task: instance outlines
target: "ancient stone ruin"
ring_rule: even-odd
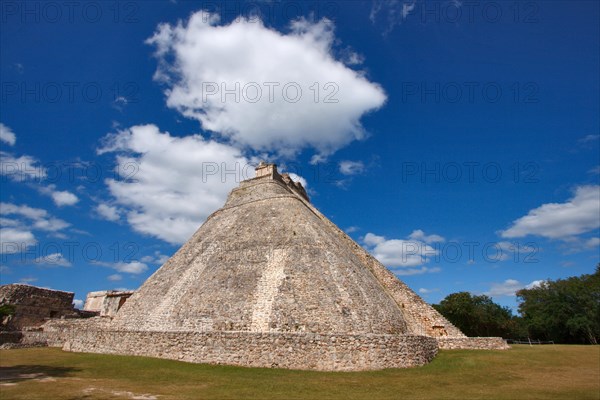
[[[73,301],[75,293],[49,289],[23,284],[10,284],[0,286],[0,306],[10,306],[13,311],[0,320],[0,345],[22,343],[24,333],[42,331],[42,325],[51,320],[82,318],[95,316],[97,314],[83,312],[74,308]]]
[[[91,324],[65,340],[64,349],[73,351],[143,355],[194,362],[232,364],[246,366],[325,370],[362,370],[423,365],[434,357],[439,347],[504,348],[507,344],[500,338],[468,338],[316,209],[310,202],[302,185],[291,180],[287,174],[279,174],[275,165],[261,163],[257,168],[255,178],[244,181],[231,192],[224,207],[213,213],[185,245],[154,274],[125,303],[111,322],[95,326]]]
[[[230,194],[224,206],[212,214],[191,238],[124,303],[113,318],[96,318],[74,321],[52,321],[43,325],[47,343],[71,351],[152,356],[192,362],[318,370],[368,370],[422,365],[430,361],[440,348],[507,348],[502,338],[468,338],[313,206],[301,184],[278,172],[275,165],[262,163],[256,168],[256,177],[242,182]]]
[[[132,291],[111,290],[88,292],[83,310],[98,313],[99,316],[106,317],[114,317],[125,302],[134,292]]]

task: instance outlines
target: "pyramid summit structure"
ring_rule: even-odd
[[[287,174],[280,174],[274,164],[261,163],[256,169],[256,177],[244,181],[230,193],[224,206],[212,214],[187,242],[129,298],[111,321],[91,322],[78,333],[70,333],[65,340],[64,349],[74,351],[143,355],[199,362],[250,366],[326,370],[362,370],[421,365],[430,361],[440,348],[502,348],[507,345],[499,338],[468,338],[314,207],[301,184],[293,181]]]

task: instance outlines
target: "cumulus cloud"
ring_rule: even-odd
[[[542,286],[546,281],[542,280],[535,280],[528,284],[524,284],[517,280],[513,279],[508,279],[501,283],[492,283],[490,290],[484,293],[489,296],[495,297],[504,296],[515,296],[517,291],[525,288],[530,289]]]
[[[548,203],[529,211],[527,215],[515,220],[509,228],[501,232],[501,236],[505,238],[516,238],[531,235],[535,235],[553,239],[566,239],[596,229],[600,227],[600,185],[590,185],[577,187],[572,198],[564,203]]]
[[[113,221],[114,222],[119,220],[120,218],[120,214],[118,208],[104,203],[101,203],[96,206],[95,210],[98,215],[103,218],[109,221]]]
[[[118,274],[113,274],[111,275],[110,275],[106,278],[110,281],[114,281],[113,282],[122,280],[122,275]]]
[[[133,261],[129,262],[119,262],[112,265],[112,267],[119,272],[123,273],[136,274],[140,274],[147,271],[148,267],[146,264],[139,261]]]
[[[423,230],[415,230],[409,235],[409,239],[417,241],[421,241],[426,243],[430,243],[443,242],[446,240],[442,236],[434,234],[430,235],[426,235]]]
[[[84,305],[84,301],[80,299],[74,299],[73,302],[73,306],[78,309],[82,309]]]
[[[20,251],[37,243],[34,235],[31,231],[20,227],[15,228],[0,228],[0,254],[12,254],[20,252]]]
[[[526,289],[532,289],[544,286],[544,283],[545,285],[547,281],[545,280],[536,280],[525,286]]]
[[[24,155],[17,157],[12,154],[6,152],[0,151],[0,174],[9,178],[15,181],[40,180],[46,177],[47,173],[45,169],[36,158],[26,155]]]
[[[34,261],[35,264],[55,266],[69,267],[73,264],[61,253],[54,253],[46,255],[36,258]]]
[[[65,206],[70,206],[76,204],[80,199],[74,194],[68,191],[63,191],[57,190],[56,185],[50,184],[45,186],[41,186],[37,188],[40,193],[51,197],[55,204],[60,207]]]
[[[12,130],[7,126],[2,123],[0,123],[0,141],[4,142],[10,146],[14,146],[16,142],[16,136]]]
[[[205,219],[211,213],[223,205],[230,190],[237,186],[240,180],[254,177],[254,168],[248,164],[248,160],[234,147],[204,139],[199,135],[177,137],[162,132],[154,125],[145,125],[132,127],[107,136],[104,141],[104,146],[97,151],[101,154],[111,152],[116,153],[117,170],[122,178],[105,180],[115,204],[122,208],[127,221],[133,229],[141,233],[153,236],[172,244],[180,244],[186,241]],[[113,216],[112,209],[106,207],[104,216]]]
[[[12,254],[23,250],[37,243],[37,241],[32,231],[37,230],[60,234],[60,231],[71,225],[65,221],[51,216],[45,209],[33,208],[26,205],[17,205],[10,203],[0,203],[0,219],[2,227],[0,230],[0,252],[4,254]]]
[[[410,235],[420,237],[420,239],[409,238],[405,239],[387,239],[383,236],[376,235],[372,233],[368,233],[363,237],[363,242],[372,255],[388,268],[401,268],[393,271],[399,275],[411,275],[435,272],[439,272],[441,269],[436,267],[432,268],[424,266],[431,257],[436,255],[440,252],[421,239],[432,237],[437,241],[443,240],[442,236],[436,235],[427,236],[421,231],[415,231]],[[415,232],[421,232],[421,234],[415,234]],[[414,268],[420,266],[420,268]]]
[[[221,25],[219,16],[201,11],[192,14],[188,21],[159,25],[155,34],[146,41],[155,47],[159,65],[154,78],[166,84],[167,105],[179,111],[186,116],[200,121],[203,129],[214,132],[229,140],[237,146],[262,151],[273,151],[281,155],[291,156],[304,148],[314,148],[319,154],[328,155],[355,140],[364,138],[366,133],[359,120],[363,115],[382,106],[387,98],[383,89],[335,58],[332,49],[335,39],[333,23],[326,18],[314,23],[301,18],[292,22],[287,34],[266,27],[261,21],[239,18],[227,25]]]
[[[361,161],[356,161],[344,160],[339,163],[339,171],[344,175],[355,175],[359,174],[363,172],[365,168],[364,163]]]

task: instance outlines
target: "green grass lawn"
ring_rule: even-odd
[[[576,346],[560,345],[536,346],[516,345],[510,351],[442,350],[434,361],[424,367],[367,372],[320,372],[204,365],[141,357],[119,356],[62,352],[55,348],[35,348],[0,351],[0,399],[194,399],[464,399],[600,399],[600,346]]]

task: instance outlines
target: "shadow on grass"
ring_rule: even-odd
[[[79,369],[67,367],[56,367],[41,365],[15,365],[17,366],[4,367],[0,367],[0,383],[16,383],[27,380],[37,379],[39,380],[56,378],[69,376],[71,373],[79,371]]]

